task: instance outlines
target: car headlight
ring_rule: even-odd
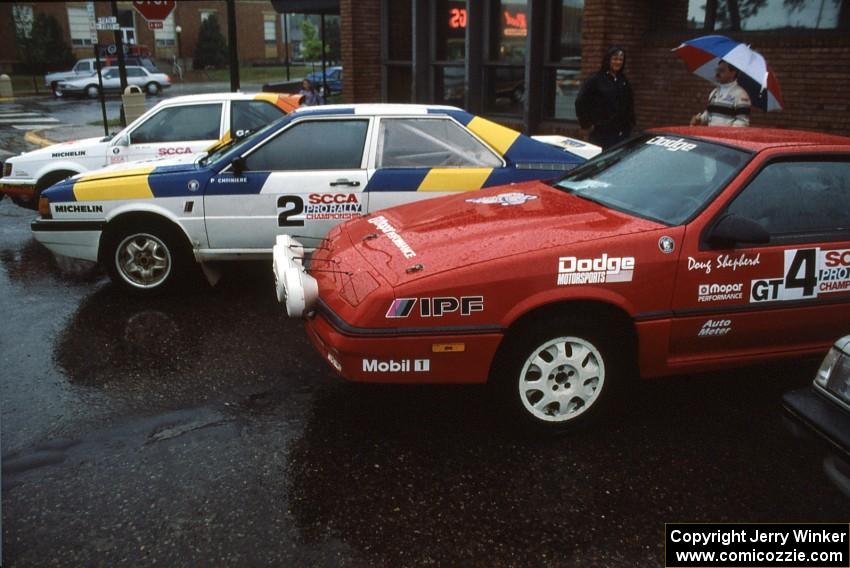
[[[42,219],[52,219],[52,215],[50,209],[49,198],[43,195],[39,197],[38,206],[38,211]]]
[[[816,386],[824,390],[845,404],[850,406],[850,356],[842,350],[835,347],[833,347],[825,358],[818,371],[814,381]]]
[[[834,347],[832,347],[822,362],[816,374],[814,382],[821,387],[825,388],[833,372],[836,363],[841,357],[841,352]]]

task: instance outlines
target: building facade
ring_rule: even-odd
[[[672,51],[681,41],[705,34],[722,33],[753,46],[765,56],[781,85],[785,109],[775,113],[752,112],[752,125],[850,133],[850,0],[338,0],[341,60],[345,70],[344,98],[351,102],[416,102],[453,104],[528,132],[582,135],[575,119],[574,100],[582,81],[599,67],[605,48],[617,44],[627,52],[626,72],[634,88],[638,128],[688,123],[689,117],[704,108],[712,84],[690,74]],[[190,63],[202,21],[214,13],[225,36],[227,27],[227,7],[224,0],[180,1],[160,30],[151,30],[129,1],[118,2],[120,31],[126,42],[148,46],[153,56],[167,62],[175,54]],[[0,3],[0,62],[0,68],[8,72],[16,61],[15,19],[40,13],[53,14],[78,57],[91,57],[93,42],[112,43],[114,33],[91,30],[93,18],[112,15],[110,2],[19,2]],[[246,65],[282,64],[299,34],[286,34],[291,48],[286,49],[282,15],[274,9],[309,11],[311,5],[338,5],[330,0],[297,1],[237,0],[236,7],[239,59]]]
[[[627,53],[626,72],[634,88],[638,128],[688,123],[691,116],[704,108],[712,84],[690,74],[671,50],[687,39],[719,32],[751,45],[764,55],[781,84],[785,110],[771,114],[753,110],[752,125],[816,130],[850,135],[850,0],[837,0],[513,0],[340,0],[342,58],[346,73],[346,96],[353,101],[425,102],[455,104],[530,132],[579,133],[573,103],[581,81],[599,68],[605,48],[619,44]]]
[[[118,2],[118,21],[123,43],[145,46],[154,58],[169,62],[174,55],[180,57],[186,62],[191,62],[202,21],[212,15],[217,17],[223,36],[227,36],[227,7],[224,0],[189,1],[179,1],[161,29],[149,29],[148,22],[132,7],[132,2],[124,1]],[[16,34],[15,25],[40,13],[54,16],[62,29],[66,40],[78,58],[92,57],[94,43],[109,44],[114,42],[113,31],[97,31],[91,28],[94,18],[113,16],[110,2],[101,1],[87,2],[0,2],[0,26],[6,27],[0,35],[0,68],[9,71],[17,61],[15,41]],[[286,47],[282,16],[276,12],[269,0],[239,0],[236,4],[238,50],[240,61],[248,65],[267,64],[280,64],[286,56]]]

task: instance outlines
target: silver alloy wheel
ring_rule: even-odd
[[[99,92],[98,87],[94,86],[89,86],[86,91],[89,98],[97,98],[99,94]]]
[[[150,289],[162,285],[170,275],[172,268],[172,256],[167,246],[159,237],[145,233],[131,234],[124,238],[116,249],[114,262],[118,272],[123,279],[132,286],[143,289]]]
[[[537,419],[548,422],[565,422],[576,418],[590,408],[596,401],[602,391],[605,378],[605,367],[602,356],[593,344],[582,338],[569,336],[551,339],[534,349],[526,360],[521,370],[518,383],[520,397],[525,408]]]
[[[149,95],[156,95],[159,91],[159,85],[156,83],[151,82],[147,85],[146,89]]]

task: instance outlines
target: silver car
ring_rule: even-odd
[[[137,86],[150,95],[155,95],[163,89],[171,86],[171,80],[167,74],[150,71],[140,66],[126,66],[127,84]],[[95,99],[99,94],[99,86],[97,73],[93,73],[86,77],[61,81],[56,88],[57,96],[74,95],[83,95]],[[119,67],[104,67],[101,72],[104,92],[113,92],[117,93],[121,92]]]

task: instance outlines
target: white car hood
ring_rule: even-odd
[[[141,167],[150,166],[158,167],[189,164],[193,163],[202,156],[204,152],[193,154],[188,154],[175,157],[168,157],[118,163],[94,170],[89,171],[73,177],[87,176],[93,174],[110,173],[119,173],[125,170],[129,170]]]
[[[95,150],[99,150],[108,146],[109,141],[104,141],[104,137],[93,137],[84,139],[56,144],[35,150],[23,153],[19,156],[8,159],[11,161],[26,158],[20,161],[27,161],[27,159],[56,159],[82,157],[78,152],[86,152],[85,156],[91,155],[88,153]]]

